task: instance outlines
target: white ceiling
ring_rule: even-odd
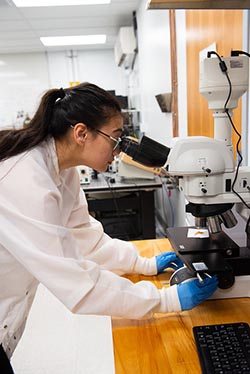
[[[17,8],[11,0],[0,0],[0,54],[7,53],[41,52],[46,50],[85,49],[102,49],[113,48],[120,26],[133,26],[133,11],[136,11],[141,0],[111,0],[111,3],[106,5],[96,5],[74,6],[21,8]],[[39,38],[42,36],[54,36],[79,35],[82,34],[107,34],[107,43],[99,46],[55,47],[44,48]]]

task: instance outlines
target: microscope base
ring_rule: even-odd
[[[236,276],[235,278],[235,282],[233,286],[227,289],[218,289],[213,295],[210,299],[222,299],[235,298],[239,298],[250,297],[250,275],[245,275],[247,276]]]

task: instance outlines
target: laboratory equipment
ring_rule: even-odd
[[[200,92],[208,101],[209,108],[213,110],[214,124],[214,138],[200,136],[181,138],[174,138],[169,148],[162,145],[144,136],[139,143],[125,138],[121,145],[121,150],[131,156],[133,160],[148,166],[161,167],[162,173],[176,179],[179,189],[183,191],[187,202],[186,211],[195,217],[195,224],[193,228],[185,227],[175,227],[167,229],[167,235],[174,249],[192,276],[207,274],[211,275],[218,274],[220,289],[217,293],[218,297],[231,297],[250,296],[250,227],[249,223],[250,193],[250,167],[240,166],[240,161],[235,165],[232,143],[232,119],[233,109],[237,107],[239,98],[247,91],[249,82],[249,59],[245,56],[220,57],[216,52],[210,52],[207,57],[201,62],[200,75]],[[242,248],[223,230],[222,225],[226,228],[232,228],[237,222],[234,214],[233,207],[246,219],[246,245]]]

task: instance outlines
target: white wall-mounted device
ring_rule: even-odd
[[[132,26],[130,27],[121,27],[116,41],[114,49],[115,61],[118,66],[123,67],[128,70],[131,66],[134,58],[136,47],[136,40],[133,27]]]

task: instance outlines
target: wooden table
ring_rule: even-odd
[[[157,314],[151,320],[138,320],[112,319],[116,374],[200,374],[201,371],[192,332],[192,326],[199,325],[221,323],[240,322],[242,321],[250,323],[250,298],[238,298],[240,299],[214,300],[207,301],[192,310],[179,313]],[[140,251],[141,255],[150,257],[171,249],[170,242],[166,239],[156,239],[152,240],[133,241]],[[127,277],[135,282],[142,280],[150,280],[155,283],[158,288],[165,286],[172,272],[167,272],[154,277],[148,277],[135,275]]]

